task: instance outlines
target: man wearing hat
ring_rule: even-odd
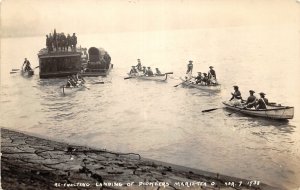
[[[161,71],[158,69],[160,68],[156,68],[156,75],[162,75]]]
[[[218,79],[216,77],[216,73],[214,69],[213,70],[213,66],[208,67],[211,69],[208,71],[208,77],[210,81]]]
[[[142,69],[142,67],[140,59],[137,59],[138,63],[136,66],[139,71],[143,70]]]
[[[32,70],[31,65],[29,61],[29,59],[28,61],[26,57],[22,66],[23,69],[24,67],[24,71],[28,71]],[[25,68],[24,66],[25,64]]]
[[[247,100],[245,104],[247,108],[251,108],[255,106],[256,104],[256,97],[254,95],[255,92],[253,90],[249,90],[250,95],[247,99]]]
[[[256,105],[256,109],[266,109],[268,104],[268,99],[266,98],[265,97],[266,94],[262,92],[258,93],[260,94],[260,98],[257,102]]]
[[[232,94],[232,98],[228,101],[232,101],[233,99],[242,100],[241,94],[239,90],[239,87],[235,85],[234,87],[233,85],[234,89],[234,93],[230,93]]]
[[[151,67],[148,67],[147,74],[149,76],[153,76],[153,70],[152,72]]]
[[[145,76],[147,74],[147,70],[145,66],[144,65],[142,71]]]
[[[186,74],[192,75],[193,66],[193,62],[194,61],[190,60],[188,65],[187,66],[187,70]]]
[[[196,78],[195,76],[196,84],[198,84],[202,82],[202,77],[201,72],[198,72],[198,76]]]
[[[203,75],[202,82],[206,85],[208,85],[208,81],[209,83],[207,73],[203,73],[204,77]]]
[[[135,67],[136,66],[132,66],[132,67],[129,73],[131,76],[131,74],[135,74],[138,73]]]

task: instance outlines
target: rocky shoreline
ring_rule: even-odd
[[[265,190],[278,189],[257,181],[251,181],[217,174],[185,167],[143,158],[139,154],[131,153],[122,153],[112,152],[105,150],[100,150],[53,141],[2,128],[1,131],[1,185],[4,190],[19,189],[72,189],[171,189],[249,189],[261,189]]]

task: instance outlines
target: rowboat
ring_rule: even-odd
[[[238,105],[234,105],[230,102],[225,102],[224,100],[223,105],[224,103],[225,107],[236,112],[239,112],[247,115],[261,117],[272,119],[281,120],[292,119],[294,115],[294,107],[285,106],[277,105],[269,105],[268,104],[267,109],[261,109],[257,110],[252,108],[244,108],[244,106]]]
[[[179,78],[183,81],[181,84],[186,87],[194,88],[205,91],[212,93],[220,92],[221,90],[221,84],[206,85],[202,84],[197,84],[193,82],[192,82],[189,80],[184,80],[183,78]]]
[[[149,76],[138,74],[127,74],[130,76],[124,79],[127,79],[132,78],[140,80],[145,80],[152,81],[163,82],[167,80],[169,74],[173,74],[173,72],[170,72],[166,73],[157,75]]]
[[[87,87],[84,86],[84,83],[80,83],[78,84],[77,85],[73,87],[72,85],[72,87],[65,85],[61,86],[62,92],[64,95],[68,95],[72,93],[80,90]]]
[[[22,68],[21,71],[21,75],[25,77],[29,77],[33,75],[34,75],[34,70],[30,69],[32,70],[24,71]]]

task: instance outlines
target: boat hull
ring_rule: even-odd
[[[185,87],[194,88],[205,91],[213,93],[216,93],[221,91],[221,86],[220,84],[214,85],[208,85],[196,84],[185,80],[181,78],[179,78],[183,81],[182,84]]]
[[[34,70],[31,70],[27,71],[21,70],[21,75],[25,77],[30,77],[34,75]]]
[[[61,88],[63,96],[64,95],[68,95],[80,90],[84,88],[86,86],[82,85],[75,87],[68,87],[65,85],[64,84]]]
[[[107,76],[113,67],[113,64],[110,64],[108,69],[99,69],[91,71],[85,71],[81,73],[81,76],[86,77],[94,77],[103,76]]]
[[[292,119],[294,116],[294,107],[284,106],[268,106],[268,109],[266,109],[258,110],[245,108],[241,106],[234,106],[232,105],[228,102],[223,102],[226,108],[237,112],[252,116],[268,118],[269,119],[283,120]]]
[[[159,75],[148,76],[142,75],[130,75],[129,73],[129,77],[134,78],[138,80],[150,81],[154,81],[161,82],[167,81],[168,75],[170,74],[174,74],[172,72],[168,73]]]

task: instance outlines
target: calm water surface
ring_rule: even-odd
[[[1,117],[0,126],[33,133],[60,141],[124,152],[136,152],[145,157],[224,174],[261,181],[276,186],[284,186],[290,189],[300,187],[300,145],[299,112],[300,98],[299,82],[300,38],[299,27],[287,26],[278,28],[256,27],[238,28],[215,28],[196,30],[132,33],[122,33],[83,35],[78,34],[78,42],[84,47],[104,47],[111,55],[114,68],[107,78],[86,78],[89,89],[84,89],[68,96],[62,96],[59,86],[65,83],[65,79],[39,79],[38,75],[25,79],[18,74],[8,74],[11,69],[20,67],[25,56],[29,59],[33,67],[38,65],[37,52],[45,43],[45,37],[1,39],[1,108],[0,113]],[[230,98],[232,86],[238,84],[245,99],[248,94],[248,90],[253,88],[256,92],[264,91],[270,101],[296,107],[294,119],[288,122],[279,122],[233,114],[228,116],[230,112],[222,109],[203,114],[200,110],[222,107],[221,102]],[[183,76],[189,59],[194,60],[194,71],[207,71],[210,65],[215,66],[218,78],[222,85],[222,92],[218,94],[208,94],[198,90],[172,86],[180,83],[179,77]],[[158,67],[164,72],[174,71],[174,75],[165,83],[130,80],[123,80],[131,65],[136,65],[136,58],[141,58],[143,65]],[[102,80],[106,84],[92,84]]]

